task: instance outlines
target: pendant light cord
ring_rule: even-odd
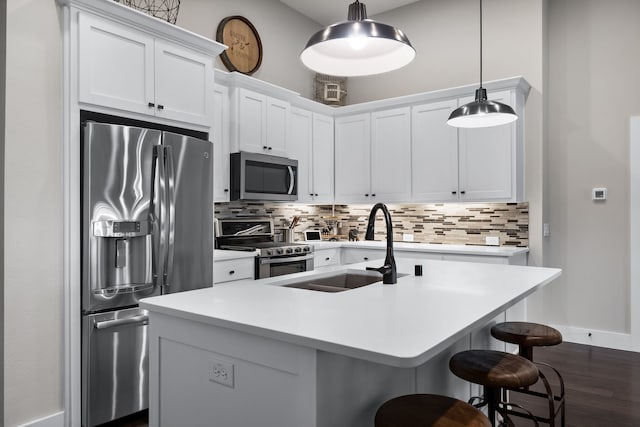
[[[483,54],[483,50],[482,35],[483,37],[482,28],[482,14],[483,16],[482,9],[482,0],[480,0],[480,88],[482,88],[482,80],[483,82],[482,73],[482,69],[483,67],[482,62]]]

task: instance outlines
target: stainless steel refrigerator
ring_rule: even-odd
[[[211,286],[213,281],[213,177],[212,146],[210,142],[182,135],[150,129],[92,122],[82,123],[82,287],[81,291],[82,331],[82,422],[85,427],[97,425],[148,408],[147,312],[137,307],[140,298]]]

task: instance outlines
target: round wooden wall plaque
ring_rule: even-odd
[[[216,34],[216,40],[228,46],[227,50],[220,54],[221,59],[223,63],[229,71],[236,71],[251,75],[260,67],[262,59],[262,44],[258,33],[254,26],[245,18],[241,16],[231,16],[225,18],[219,23]]]

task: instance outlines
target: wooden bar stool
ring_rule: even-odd
[[[489,420],[481,411],[466,403],[450,397],[430,394],[412,394],[394,398],[384,403],[378,410],[375,416],[375,427],[491,427]]]
[[[496,413],[500,414],[508,427],[514,425],[508,416],[508,406],[516,407],[526,413],[536,426],[539,425],[534,415],[519,405],[506,402],[501,400],[501,393],[503,389],[527,387],[538,381],[538,369],[532,362],[520,356],[504,352],[489,350],[467,350],[456,354],[450,359],[449,366],[451,371],[457,376],[467,381],[483,386],[483,402],[476,407],[487,405],[489,419],[493,427],[497,425]],[[471,402],[476,399],[472,397]]]
[[[493,326],[491,330],[492,336],[501,341],[518,345],[519,354],[539,366],[548,368],[553,371],[558,378],[560,390],[558,396],[554,393],[543,370],[539,370],[541,380],[545,388],[546,394],[525,388],[510,390],[547,399],[549,417],[535,417],[540,421],[555,427],[558,413],[560,413],[560,426],[565,427],[565,389],[564,380],[560,373],[553,367],[545,363],[533,361],[533,348],[536,347],[557,345],[562,343],[562,336],[559,331],[549,326],[527,322],[504,322]],[[513,415],[520,416],[517,412],[513,411]]]

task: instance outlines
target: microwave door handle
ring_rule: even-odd
[[[157,244],[155,250],[154,259],[157,260],[154,272],[156,279],[156,284],[160,286],[164,285],[164,275],[166,256],[166,243],[167,239],[166,234],[167,211],[166,206],[166,164],[165,147],[161,146],[156,146],[157,155],[158,175],[158,206],[157,210],[158,214],[156,224],[157,233],[156,237]]]
[[[293,193],[295,180],[295,174],[292,166],[288,166],[289,176],[289,188],[287,194],[290,195]]]
[[[175,252],[175,174],[173,148],[170,146],[165,147],[167,164],[166,173],[166,181],[167,196],[166,207],[168,211],[166,224],[167,234],[166,257],[164,269],[164,284],[171,287],[173,280],[174,254]]]

